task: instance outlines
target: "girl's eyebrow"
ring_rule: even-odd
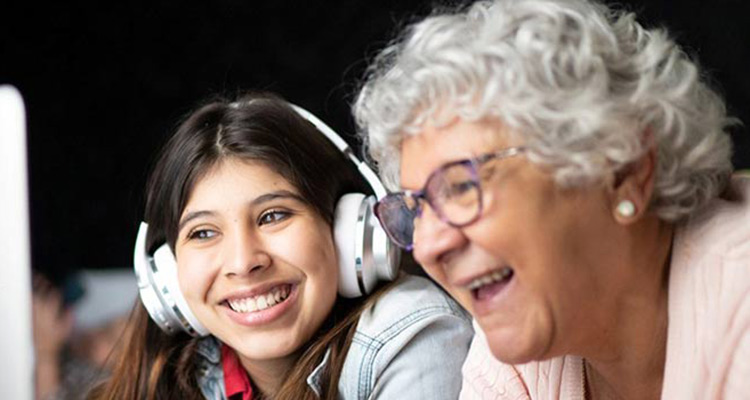
[[[185,225],[192,220],[200,217],[207,216],[211,216],[215,214],[213,211],[203,210],[198,210],[200,211],[195,211],[187,213],[181,220],[178,225],[178,229],[177,232],[181,232]]]
[[[264,194],[255,198],[251,203],[252,205],[256,205],[276,199],[281,198],[293,199],[302,203],[307,203],[302,197],[297,194],[287,190],[280,190]]]
[[[268,193],[267,193],[257,197],[249,203],[254,206],[277,199],[291,199],[303,203],[307,203],[302,197],[297,194],[287,190],[280,190]],[[179,222],[177,231],[180,232],[188,222],[197,218],[207,216],[211,216],[215,215],[215,212],[208,210],[201,210],[197,211],[188,212]]]

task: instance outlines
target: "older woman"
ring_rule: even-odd
[[[498,0],[477,3],[459,10],[438,12],[413,25],[375,59],[353,109],[372,156],[393,193],[379,202],[376,212],[392,239],[412,252],[427,272],[472,313],[480,329],[464,366],[463,398],[625,398],[629,399],[748,398],[750,388],[750,178],[732,177],[731,142],[725,129],[729,122],[722,99],[707,85],[695,63],[661,30],[644,29],[631,14],[588,1]]]

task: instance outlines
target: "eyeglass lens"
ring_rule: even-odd
[[[460,226],[471,222],[477,215],[479,211],[480,193],[475,165],[468,161],[453,163],[438,170],[429,178],[425,188],[424,197],[441,220],[454,226]],[[413,242],[414,222],[419,213],[419,206],[418,201],[414,195],[406,195],[401,193],[387,196],[379,202],[376,208],[376,213],[386,231],[397,244],[409,250]]]

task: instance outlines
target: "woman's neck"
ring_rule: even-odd
[[[673,226],[654,218],[643,222],[643,226],[635,228],[632,233],[630,267],[633,272],[625,285],[609,321],[607,330],[592,342],[597,345],[582,353],[586,364],[586,382],[589,399],[660,399],[666,354],[668,318],[668,279]]]
[[[618,356],[594,357],[585,358],[586,368],[587,391],[590,395],[588,399],[659,399],[662,387],[666,352],[667,325],[666,304],[666,299],[664,299],[663,311],[651,310],[640,318],[633,318],[617,327],[622,327],[625,332],[632,336],[628,339],[621,339],[617,347],[623,351],[612,352]],[[636,325],[628,328],[624,324]]]

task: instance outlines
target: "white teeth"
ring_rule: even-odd
[[[243,299],[239,301],[239,305],[240,305],[239,309],[243,310],[247,310],[249,308],[249,304],[252,303],[246,299]]]
[[[256,296],[240,299],[233,299],[227,301],[230,307],[237,312],[244,313],[258,311],[266,309],[284,301],[289,296],[290,288],[286,285],[274,288],[268,293]]]
[[[473,290],[485,285],[500,281],[509,277],[513,273],[512,269],[508,267],[505,267],[500,270],[497,270],[487,274],[479,277],[473,280],[466,286],[469,290]]]
[[[256,301],[258,309],[259,310],[263,310],[267,308],[269,306],[264,296],[259,296]]]

